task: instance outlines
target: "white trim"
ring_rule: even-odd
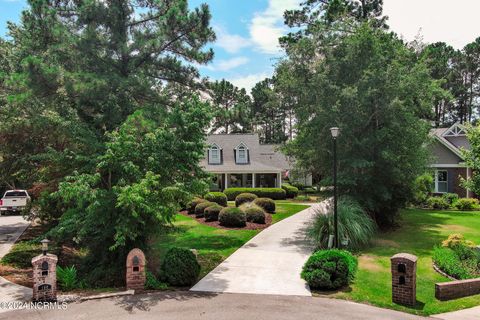
[[[457,164],[431,164],[430,167],[433,168],[465,168],[467,167],[465,163],[459,163]]]
[[[466,127],[461,124],[457,122],[457,123],[454,124],[447,130],[441,135],[444,137],[453,137],[466,136]]]
[[[236,164],[248,164],[248,147],[245,143],[241,142],[240,144],[235,147],[236,152],[235,161]],[[240,148],[242,148],[242,150],[244,153],[244,158],[240,159]]]
[[[209,164],[213,164],[218,165],[216,164],[221,164],[221,152],[222,148],[217,145],[216,143],[212,143],[209,147],[208,158],[209,156],[208,162]],[[218,157],[217,159],[213,159],[213,150],[216,150],[217,152]]]
[[[448,187],[448,170],[435,170],[434,181],[434,193],[447,193],[449,192]],[[438,174],[440,172],[445,172],[446,174],[446,181],[441,181],[442,183],[446,183],[446,191],[439,191],[438,185],[439,187]]]
[[[451,151],[461,159],[463,160],[463,157],[459,150],[455,147],[449,142],[442,137],[440,137],[436,135],[434,135],[434,138]]]

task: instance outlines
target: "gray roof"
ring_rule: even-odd
[[[214,134],[207,137],[207,144],[211,145],[215,144],[222,149],[223,157],[223,163],[216,165],[208,164],[207,155],[207,150],[205,150],[205,157],[201,162],[201,166],[205,168],[207,172],[218,173],[226,172],[231,173],[249,173],[253,172],[260,173],[276,173],[288,170],[292,167],[291,163],[283,153],[279,151],[279,145],[260,145],[258,134]],[[246,164],[236,164],[234,157],[234,149],[242,143],[248,148],[249,152],[250,163]]]
[[[444,136],[448,131],[456,126],[462,126],[456,123],[452,126],[448,128],[439,128],[431,129],[430,134],[432,136],[443,145],[453,153],[457,156],[463,159],[463,156],[461,150],[462,148],[469,149],[470,147],[467,137],[465,135],[451,136],[450,135]]]

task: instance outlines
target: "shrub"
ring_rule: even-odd
[[[470,198],[461,198],[457,200],[455,204],[455,207],[460,210],[472,210],[478,208],[479,204],[479,203],[478,199]]]
[[[253,203],[245,203],[239,208],[245,213],[246,217],[246,221],[259,224],[265,224],[265,213],[264,209],[257,205]]]
[[[198,218],[203,217],[204,215],[204,210],[209,207],[215,204],[216,203],[212,202],[205,201],[200,203],[195,207],[195,217]]]
[[[275,203],[272,199],[268,198],[258,198],[254,200],[254,203],[265,210],[266,212],[271,213],[275,213],[276,209],[276,207]]]
[[[308,283],[311,288],[318,289],[324,289],[331,290],[340,288],[349,284],[354,279],[358,263],[356,258],[348,251],[333,249],[331,250],[321,250],[314,253],[307,261],[303,267],[301,277]]]
[[[195,209],[198,204],[204,202],[206,202],[206,200],[199,198],[195,198],[188,204],[187,208],[188,210],[188,214],[193,214],[195,213]]]
[[[460,234],[450,234],[446,240],[442,241],[442,247],[447,247],[452,249],[453,248],[459,245],[463,245],[471,247],[475,247],[475,244],[471,241],[469,240],[465,240],[464,236]]]
[[[145,285],[145,289],[154,290],[165,290],[169,287],[168,286],[167,284],[160,281],[156,278],[154,274],[148,271],[146,271],[146,278]]]
[[[427,199],[427,206],[432,209],[441,210],[447,209],[451,206],[450,205],[444,198],[440,197],[431,197]]]
[[[357,202],[347,197],[340,197],[338,205],[338,226],[339,240],[347,238],[348,242],[347,248],[354,250],[360,248],[368,243],[375,233],[376,227],[375,223]],[[318,247],[324,249],[328,248],[328,236],[334,234],[334,219],[333,206],[329,206],[327,213],[321,211],[317,212],[308,231],[308,235],[315,241]]]
[[[220,211],[224,208],[223,207],[217,204],[214,204],[214,205],[207,207],[204,211],[205,222],[206,221],[217,221],[219,216]]]
[[[427,172],[417,177],[414,182],[413,193],[413,204],[418,205],[425,205],[429,196],[431,188],[433,184],[433,177],[432,173]]]
[[[310,196],[304,195],[300,195],[296,197],[295,196],[295,200],[300,201],[308,201],[312,200],[310,198]]]
[[[286,199],[286,191],[281,188],[230,188],[223,191],[227,196],[228,200],[233,201],[239,194],[244,193],[252,193],[260,197],[265,197],[270,198],[274,200],[282,200]]]
[[[435,263],[442,271],[451,276],[457,279],[468,279],[472,277],[471,275],[462,263],[462,262],[455,252],[452,249],[443,247],[435,247],[434,249],[432,258]]]
[[[235,206],[238,207],[244,203],[251,202],[253,202],[258,197],[254,194],[250,193],[241,193],[243,194],[239,194],[235,199]]]
[[[210,192],[206,194],[204,198],[208,201],[217,203],[218,204],[225,207],[227,206],[227,197],[224,193],[220,192]]]
[[[299,190],[300,189],[296,187],[286,183],[285,183],[281,186],[284,191],[285,189],[286,194],[286,198],[292,199],[296,197],[298,194]]]
[[[458,194],[454,193],[446,193],[442,195],[442,198],[446,201],[451,205],[455,204],[459,198]]]
[[[306,194],[313,194],[317,192],[317,190],[315,188],[311,187],[307,187],[305,188],[304,188],[302,192]]]
[[[57,278],[60,288],[64,291],[70,291],[78,287],[77,272],[75,266],[68,267],[62,268],[61,266],[57,266],[56,275],[57,273]]]
[[[226,207],[221,210],[219,214],[219,219],[220,225],[228,227],[245,227],[246,225],[246,215],[243,211],[238,208],[234,207]]]
[[[200,272],[200,266],[194,254],[190,250],[183,248],[171,248],[166,254],[162,266],[162,271],[168,284],[175,286],[192,286],[196,281]]]

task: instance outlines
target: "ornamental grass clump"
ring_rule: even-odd
[[[344,240],[348,240],[347,248],[353,250],[359,249],[369,243],[376,230],[376,224],[357,202],[347,197],[343,197],[339,199],[338,208],[338,230],[340,243]],[[334,221],[333,206],[329,206],[326,213],[322,210],[317,212],[309,228],[308,233],[309,237],[314,240],[318,248],[327,249],[329,236],[334,234]]]

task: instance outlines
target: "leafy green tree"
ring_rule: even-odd
[[[240,132],[248,132],[252,130],[251,100],[244,88],[240,89],[225,79],[213,82],[208,85],[212,103],[214,108],[214,121],[211,129],[211,133],[216,133],[220,132],[225,134]]]
[[[126,120],[118,130],[109,133],[105,152],[97,158],[97,167],[92,172],[73,175],[60,184],[57,194],[68,206],[59,223],[49,234],[61,241],[76,241],[80,246],[88,248],[89,255],[85,264],[89,266],[88,279],[91,284],[100,281],[107,285],[112,280],[121,281],[122,268],[126,255],[131,248],[136,247],[147,249],[147,241],[165,225],[170,223],[182,204],[187,203],[194,194],[204,194],[207,187],[207,175],[198,164],[204,153],[205,129],[210,120],[209,106],[195,98],[190,98],[174,104],[169,112],[163,108],[155,107],[138,110]],[[105,281],[105,270],[116,270]]]
[[[335,46],[318,44],[316,35],[303,38],[301,42],[290,48],[289,58],[286,62],[296,79],[291,80],[297,90],[296,94],[297,136],[288,147],[289,152],[294,155],[302,168],[313,168],[315,172],[330,178],[332,161],[330,127],[337,126],[341,128],[341,134],[338,140],[339,172],[339,193],[352,196],[383,226],[392,224],[398,210],[412,197],[415,178],[424,172],[428,153],[425,147],[428,138],[429,124],[421,119],[430,116],[432,99],[436,91],[441,90],[431,77],[425,64],[417,59],[417,55],[393,34],[371,26],[368,21],[354,28],[349,33],[337,38]],[[310,55],[311,59],[296,59],[296,55]],[[315,55],[322,56],[315,59]]]
[[[476,194],[480,194],[480,160],[478,156],[480,153],[480,126],[467,125],[467,137],[469,141],[471,147],[469,150],[465,149],[461,150],[464,157],[466,166],[472,170],[471,175],[469,178],[461,180],[461,185],[465,188],[472,191]]]
[[[105,1],[68,1],[30,0],[28,9],[24,11],[19,25],[9,24],[10,40],[1,40],[0,58],[2,62],[0,72],[0,169],[1,182],[13,186],[28,188],[36,184],[48,184],[53,191],[62,179],[75,171],[88,172],[96,166],[95,159],[105,151],[106,133],[116,130],[136,110],[148,106],[166,107],[165,94],[180,96],[185,89],[195,90],[200,84],[198,71],[190,62],[202,64],[210,61],[213,55],[212,50],[203,48],[216,37],[209,25],[210,14],[206,4],[190,11],[186,0],[137,1],[133,0]]]

